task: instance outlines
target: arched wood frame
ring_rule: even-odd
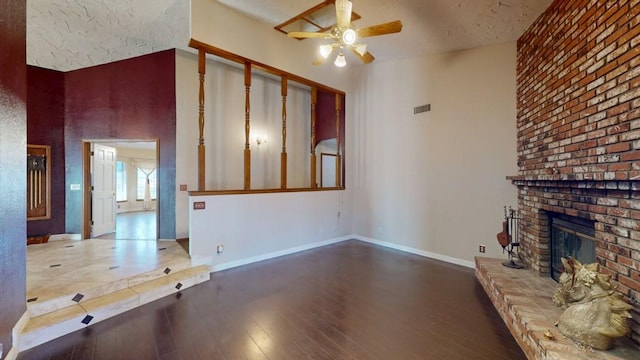
[[[198,191],[189,193],[196,195],[205,194],[258,193],[285,191],[320,190],[317,186],[317,174],[316,167],[317,161],[315,153],[316,133],[316,121],[317,91],[320,89],[326,92],[334,93],[336,97],[336,126],[338,145],[338,155],[336,167],[336,181],[337,187],[332,189],[343,189],[342,183],[340,145],[341,99],[345,94],[344,92],[249,59],[198,41],[191,38],[189,46],[198,50],[199,94],[199,115],[198,122],[199,128],[198,151]],[[204,127],[205,123],[204,114],[205,95],[204,90],[204,81],[206,69],[206,53],[239,63],[244,65],[245,105],[245,137],[244,160],[244,190],[206,190],[205,179],[206,168],[205,157]],[[280,189],[266,189],[252,190],[250,185],[251,181],[250,117],[250,98],[252,69],[258,69],[281,78],[282,114],[282,141],[281,164],[281,184]],[[311,150],[310,154],[311,172],[309,188],[297,189],[291,189],[287,187],[287,150],[286,146],[287,126],[287,90],[289,81],[294,81],[309,86],[311,90]]]

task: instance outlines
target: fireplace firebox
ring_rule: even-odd
[[[551,276],[554,280],[558,281],[563,269],[561,258],[573,257],[582,263],[592,263],[596,261],[595,249],[596,247],[594,222],[590,220],[561,214],[549,214],[550,222],[551,258]]]

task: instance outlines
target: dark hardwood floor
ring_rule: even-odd
[[[212,281],[187,289],[178,295],[165,298],[21,353],[17,359],[284,359],[526,359],[474,276],[473,270],[356,241],[348,241],[337,244],[213,274]]]

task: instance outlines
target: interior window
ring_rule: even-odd
[[[137,191],[136,200],[144,200],[145,198],[146,185],[147,181],[147,175],[149,182],[149,191],[150,199],[156,200],[156,172],[157,171],[153,170],[149,173],[145,173],[145,171],[137,167]]]

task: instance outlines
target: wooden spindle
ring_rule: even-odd
[[[251,62],[245,62],[244,74],[245,96],[245,138],[244,161],[244,189],[248,191],[251,187],[251,161],[250,138],[249,140],[250,132],[250,105],[251,77]]]
[[[336,120],[336,142],[337,146],[336,153],[336,173],[335,171],[336,177],[336,187],[341,187],[341,178],[342,180],[341,171],[342,170],[341,163],[341,151],[340,153],[341,147],[340,131],[341,109],[342,111],[341,102],[341,95],[336,92],[335,98]]]
[[[282,108],[282,141],[281,164],[281,189],[287,189],[287,151],[286,147],[287,127],[287,112],[286,108],[288,84],[287,77],[282,75],[281,82]]]
[[[310,177],[311,181],[310,188],[317,188],[317,161],[315,152],[316,136],[316,115],[317,93],[317,87],[313,86],[311,89],[311,142],[310,146],[311,166],[311,173]]]
[[[198,154],[198,191],[205,191],[205,155],[204,132],[205,119],[204,115],[205,97],[205,92],[204,87],[206,67],[206,53],[204,49],[199,49],[198,54],[199,89],[199,131]]]

